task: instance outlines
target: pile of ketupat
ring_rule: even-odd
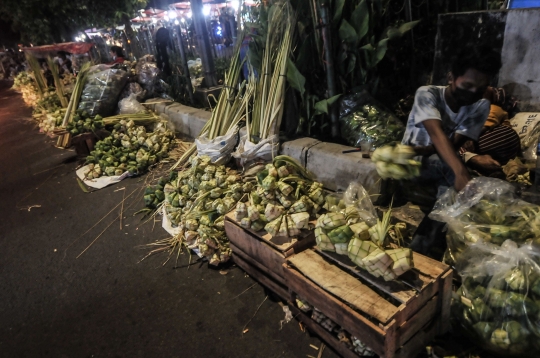
[[[382,220],[378,219],[376,225],[370,227],[361,219],[364,215],[359,209],[352,205],[346,205],[341,199],[336,203],[334,197],[328,196],[327,205],[331,211],[320,216],[316,223],[315,234],[318,247],[322,250],[348,256],[354,263],[374,276],[383,278],[387,281],[393,280],[414,267],[412,252],[409,248],[390,248],[390,238],[388,234],[392,228],[398,238],[403,238],[406,226],[403,222],[395,225],[390,225],[391,208],[384,213]]]
[[[157,124],[153,132],[148,133],[144,126],[136,126],[133,120],[122,120],[114,126],[111,136],[97,142],[94,149],[86,159],[86,164],[88,164],[88,169],[84,177],[89,180],[98,178],[104,175],[109,176],[121,175],[127,171],[132,175],[138,175],[146,172],[150,166],[155,164],[163,158],[167,157],[174,139],[174,133],[166,128],[166,125],[162,122]]]
[[[13,88],[21,93],[25,104],[31,107],[35,107],[40,97],[39,91],[31,74],[25,71],[21,71],[14,79]]]
[[[400,144],[394,145],[387,145],[376,149],[371,156],[372,161],[376,163],[376,169],[381,178],[386,179],[390,178],[398,180],[405,179],[411,179],[420,175],[421,163],[413,159],[416,154],[413,148],[409,146]]]
[[[180,172],[172,171],[168,178],[161,178],[157,185],[148,187],[144,196],[146,207],[151,208],[163,208],[164,213],[173,226],[179,228],[180,232],[174,237],[153,244],[164,246],[164,249],[179,250],[183,247],[196,250],[202,255],[206,257],[211,265],[216,265],[228,261],[231,255],[229,243],[224,231],[224,215],[233,209],[244,196],[254,188],[250,182],[244,182],[241,176],[237,171],[224,166],[212,164],[209,156],[195,156],[189,161],[190,167]]]
[[[246,202],[239,203],[236,208],[235,217],[242,227],[257,231],[266,230],[272,237],[296,237],[300,234],[302,229],[309,229],[309,220],[321,210],[325,197],[322,184],[312,180],[310,174],[290,157],[281,155],[277,157],[256,175],[256,184],[249,194]]]
[[[66,130],[74,136],[84,133],[94,132],[104,128],[103,118],[99,115],[92,117],[86,111],[78,110],[76,115],[74,116],[73,121],[66,126]],[[58,125],[60,124],[64,116],[62,116]]]

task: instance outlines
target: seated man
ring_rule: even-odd
[[[467,166],[475,170],[482,175],[505,179],[505,175],[502,170],[502,166],[506,165],[508,161],[517,157],[521,153],[520,143],[520,139],[516,131],[512,128],[508,119],[509,116],[507,111],[513,110],[516,106],[517,101],[513,98],[506,96],[503,88],[491,89],[492,94],[490,113],[478,141],[467,141],[460,150],[460,153]]]
[[[463,49],[452,63],[448,78],[449,86],[423,86],[417,90],[413,107],[410,114],[402,143],[413,146],[422,164],[421,176],[415,180],[420,185],[436,185],[438,197],[452,185],[458,191],[462,190],[471,179],[469,172],[458,152],[467,140],[477,141],[482,132],[490,111],[490,94],[487,90],[492,77],[497,74],[501,66],[500,54],[491,49],[477,46]],[[431,220],[426,216],[419,226],[413,238],[411,248],[416,251],[440,259],[446,246],[445,238],[442,232],[444,224]]]

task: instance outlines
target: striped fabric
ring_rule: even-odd
[[[482,155],[486,154],[489,155],[496,160],[502,165],[506,164],[511,159],[513,159],[520,154],[520,140],[518,134],[511,128],[505,125],[499,125],[481,134],[476,144],[475,142],[475,148],[474,153]]]

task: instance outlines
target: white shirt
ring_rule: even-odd
[[[423,86],[418,89],[416,93],[413,107],[410,113],[402,143],[414,146],[426,146],[432,144],[430,137],[422,122],[429,119],[436,119],[441,120],[444,133],[451,139],[455,133],[463,135],[473,140],[477,140],[482,130],[490,110],[490,103],[487,99],[482,99],[468,106],[461,106],[458,113],[454,113],[449,107],[444,97],[444,92],[447,87],[441,86]]]

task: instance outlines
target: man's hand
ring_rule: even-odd
[[[467,184],[471,179],[469,172],[466,170],[462,170],[464,171],[461,171],[455,175],[454,187],[458,192],[462,190]]]
[[[489,155],[476,155],[470,159],[467,163],[469,165],[473,168],[480,171],[491,172],[496,171],[501,169],[501,166],[499,162],[495,160]]]

